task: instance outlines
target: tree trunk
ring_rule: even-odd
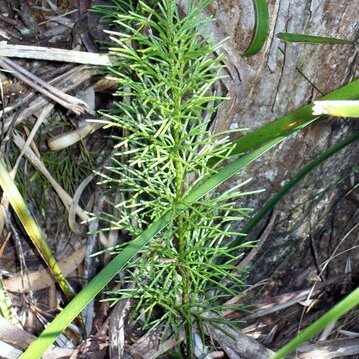
[[[217,130],[232,128],[247,128],[251,130],[271,121],[351,81],[356,76],[358,58],[355,46],[349,45],[282,43],[275,37],[278,32],[289,32],[356,40],[358,35],[357,10],[353,3],[345,0],[306,0],[302,1],[270,0],[270,30],[269,39],[260,53],[251,58],[239,58],[238,68],[241,88],[236,88],[237,97],[236,111],[229,116],[222,116],[216,126]],[[353,192],[346,194],[358,179],[357,172],[353,167],[357,164],[358,145],[353,144],[332,157],[303,180],[277,207],[277,217],[269,236],[253,262],[252,282],[271,277],[276,284],[272,291],[277,292],[282,288],[293,289],[312,283],[318,276],[318,266],[332,254],[335,247],[358,219],[358,195]],[[358,128],[356,120],[344,119],[324,119],[292,136],[279,146],[250,166],[238,179],[254,178],[249,186],[254,189],[266,189],[263,193],[254,195],[244,200],[243,206],[249,205],[256,210],[305,164],[326,149]],[[250,41],[255,21],[252,0],[221,1],[212,4],[211,11],[223,33],[228,35],[240,54],[244,52]],[[358,258],[358,251],[353,250],[333,260],[324,275],[343,273],[347,257]],[[354,229],[339,251],[350,248],[356,238]]]

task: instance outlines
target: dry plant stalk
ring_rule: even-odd
[[[0,44],[0,56],[5,57],[10,57],[30,59],[64,62],[75,63],[87,65],[106,66],[111,64],[110,60],[107,54],[102,54],[56,48],[35,46],[7,44]]]

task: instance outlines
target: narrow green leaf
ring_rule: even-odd
[[[346,117],[359,118],[359,101],[314,101],[313,114],[316,115],[327,115],[339,117]]]
[[[359,132],[356,132],[342,141],[334,145],[322,153],[316,158],[303,167],[297,174],[293,177],[273,196],[267,201],[264,204],[258,212],[250,220],[243,228],[241,232],[246,234],[250,233],[261,220],[265,218],[265,217],[287,193],[288,193],[308,174],[332,156],[347,146],[359,139]],[[232,245],[234,246],[243,239],[239,237]]]
[[[359,305],[359,288],[355,290],[316,321],[304,330],[296,337],[279,350],[278,352],[273,355],[271,359],[280,359],[285,357],[291,353],[299,346],[305,342],[325,328],[331,323],[338,319],[352,309]]]
[[[255,28],[253,37],[251,42],[247,50],[243,54],[243,56],[252,56],[257,54],[262,48],[267,38],[269,30],[269,13],[268,6],[266,0],[254,0],[255,14]]]
[[[350,40],[343,39],[331,37],[325,37],[309,35],[293,33],[279,33],[278,32],[277,37],[278,38],[284,42],[295,42],[304,43],[317,44],[321,43],[340,44],[355,44],[355,42]]]
[[[41,230],[28,209],[25,202],[18,189],[7,170],[2,160],[0,158],[0,185],[16,214],[33,243],[57,281],[60,287],[69,301],[73,298],[74,293],[63,274],[56,260],[51,251]]]
[[[14,318],[13,313],[13,306],[10,298],[6,289],[3,284],[3,280],[1,274],[0,275],[0,315],[4,317],[6,319],[12,322]]]
[[[178,210],[184,205],[186,209],[191,203],[193,203],[214,189],[227,180],[245,166],[257,159],[284,139],[286,137],[280,137],[282,138],[277,138],[270,142],[264,145],[258,149],[234,161],[228,165],[222,168],[215,174],[209,177],[205,182],[191,190],[191,192],[183,199],[184,203],[178,205]]]
[[[38,339],[31,343],[27,350],[20,357],[20,359],[39,359],[51,344],[55,341],[57,337],[81,312],[87,305],[108,283],[115,275],[121,271],[128,262],[164,228],[168,225],[175,216],[193,203],[228,179],[236,173],[282,141],[284,138],[278,138],[261,147],[251,153],[236,160],[223,168],[217,173],[208,178],[206,181],[196,187],[187,195],[182,203],[176,206],[175,211],[171,210],[167,211],[160,219],[153,223],[138,237],[132,241],[87,284],[78,294],[41,334]]]
[[[313,115],[313,104],[308,104],[273,121],[233,141],[236,145],[235,148],[231,154],[234,156],[262,145],[267,142],[277,137],[285,137],[298,130],[305,127],[321,117],[317,115]],[[354,81],[341,87],[322,97],[322,100],[354,100],[359,98],[359,80]],[[214,157],[209,161],[209,165],[213,165],[219,161]]]

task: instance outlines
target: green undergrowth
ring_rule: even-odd
[[[212,87],[221,77],[221,59],[212,56],[217,46],[199,38],[199,27],[204,20],[197,21],[201,12],[207,6],[207,2],[202,1],[190,7],[185,18],[179,16],[176,4],[172,1],[163,0],[150,7],[140,2],[135,12],[117,13],[114,17],[122,32],[111,32],[112,39],[117,45],[110,50],[118,61],[109,70],[118,83],[115,107],[110,113],[106,113],[108,127],[118,127],[117,150],[112,165],[103,176],[103,184],[121,194],[122,202],[113,204],[117,214],[102,215],[101,219],[109,225],[108,229],[122,231],[134,239],[152,222],[160,219],[163,213],[169,209],[178,212],[177,206],[182,203],[190,190],[209,176],[218,173],[217,169],[229,156],[233,146],[228,137],[228,133],[212,134],[207,130],[213,115],[224,98],[218,97]],[[238,223],[247,215],[248,209],[237,207],[239,197],[246,194],[242,189],[243,183],[239,183],[219,195],[208,194],[178,213],[164,230],[154,238],[152,245],[141,250],[133,261],[129,262],[124,270],[125,276],[120,289],[108,293],[110,300],[136,299],[129,320],[137,322],[143,329],[150,330],[160,325],[164,326],[163,339],[174,333],[177,337],[182,330],[186,331],[187,356],[192,358],[192,332],[194,327],[203,332],[202,323],[208,312],[218,311],[220,305],[225,299],[238,294],[243,284],[241,276],[231,274],[235,267],[233,263],[246,243],[229,248],[227,244],[230,239],[240,235],[234,228],[233,223]],[[211,157],[222,158],[214,167],[207,167]],[[232,285],[223,285],[225,280]]]
[[[109,211],[99,217],[106,230],[116,230],[129,241],[114,249],[114,257],[83,289],[53,321],[20,358],[25,359],[38,358],[83,309],[112,279],[121,277],[116,290],[107,292],[107,299],[115,303],[123,299],[133,299],[129,321],[147,330],[162,328],[162,340],[185,332],[186,346],[177,352],[192,358],[192,332],[200,332],[203,340],[206,321],[209,313],[221,313],[225,300],[240,292],[243,286],[243,274],[235,275],[235,262],[248,244],[233,226],[249,215],[248,209],[240,207],[240,197],[249,193],[247,184],[238,180],[232,188],[221,192],[218,187],[245,167],[281,142],[292,133],[318,119],[320,115],[313,115],[311,103],[232,141],[228,141],[228,133],[212,135],[208,130],[221,103],[227,99],[218,96],[213,85],[221,80],[222,59],[214,55],[219,45],[211,43],[208,35],[201,37],[202,26],[208,21],[198,14],[208,5],[208,1],[190,2],[186,17],[178,13],[176,1],[132,2],[113,1],[113,6],[100,8],[106,19],[112,23],[110,35],[114,44],[110,51],[113,64],[108,70],[118,84],[113,111],[103,114],[117,144],[112,164],[103,173],[102,185],[107,189]],[[268,8],[265,0],[256,3],[257,25],[252,48],[254,54],[262,48],[268,29]],[[358,80],[328,94],[325,99],[351,100],[359,97]],[[334,150],[324,154],[305,168],[289,183],[292,187],[314,168],[333,154]],[[266,210],[277,203],[291,188],[287,187],[266,205]],[[336,152],[353,142],[352,138],[336,146]]]

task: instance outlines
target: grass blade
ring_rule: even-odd
[[[247,50],[243,54],[243,56],[252,56],[257,54],[262,48],[267,38],[269,30],[269,13],[268,6],[266,0],[254,0],[255,14],[255,29],[253,37],[251,42]]]
[[[204,182],[198,186],[191,190],[191,192],[187,195],[183,201],[185,206],[188,207],[192,203],[196,201],[206,194],[211,191],[230,178],[241,169],[258,158],[270,149],[277,145],[279,143],[284,140],[284,137],[275,139],[256,150],[234,161],[228,165],[222,168],[215,174],[211,176]],[[184,205],[179,203],[178,208]]]
[[[359,101],[314,101],[313,114],[316,115],[327,115],[339,117],[346,117],[359,118]]]
[[[339,44],[355,44],[355,42],[350,40],[343,39],[331,37],[325,37],[309,35],[294,33],[277,33],[277,38],[284,42],[294,42],[301,43],[318,44],[322,43]]]
[[[0,315],[4,317],[6,319],[10,321],[14,320],[13,310],[13,306],[10,298],[6,289],[3,284],[3,279],[1,273],[0,276]]]
[[[355,290],[316,321],[304,330],[296,337],[279,350],[278,352],[273,355],[271,359],[280,359],[285,357],[289,354],[293,352],[296,348],[322,330],[330,324],[348,312],[359,304],[359,288]]]
[[[67,281],[58,265],[58,264],[49,247],[41,230],[28,209],[24,200],[15,184],[9,174],[2,160],[0,160],[0,185],[16,214],[33,243],[57,281],[61,289],[70,301],[74,295],[74,293]]]
[[[231,155],[237,155],[251,149],[258,147],[271,140],[278,137],[285,137],[298,130],[305,127],[321,117],[317,115],[313,115],[313,104],[312,103],[302,107],[279,118],[270,123],[259,128],[233,141],[236,145],[236,146]],[[322,100],[354,100],[359,98],[359,80],[354,81],[341,87],[322,97]],[[214,157],[209,161],[209,165],[213,165],[219,160]]]
[[[193,189],[186,197],[182,203],[176,206],[175,211],[171,210],[167,211],[160,219],[153,223],[138,237],[131,242],[104,268],[91,280],[88,284],[66,307],[41,334],[38,339],[31,343],[27,350],[21,355],[20,359],[38,359],[56,339],[59,334],[76,318],[86,306],[108,283],[116,274],[120,272],[129,261],[157,234],[181,211],[185,210],[188,206],[221,184],[247,165],[255,160],[282,141],[284,139],[280,138],[268,143],[249,154],[242,157],[221,169],[218,173],[210,177],[204,182]]]

